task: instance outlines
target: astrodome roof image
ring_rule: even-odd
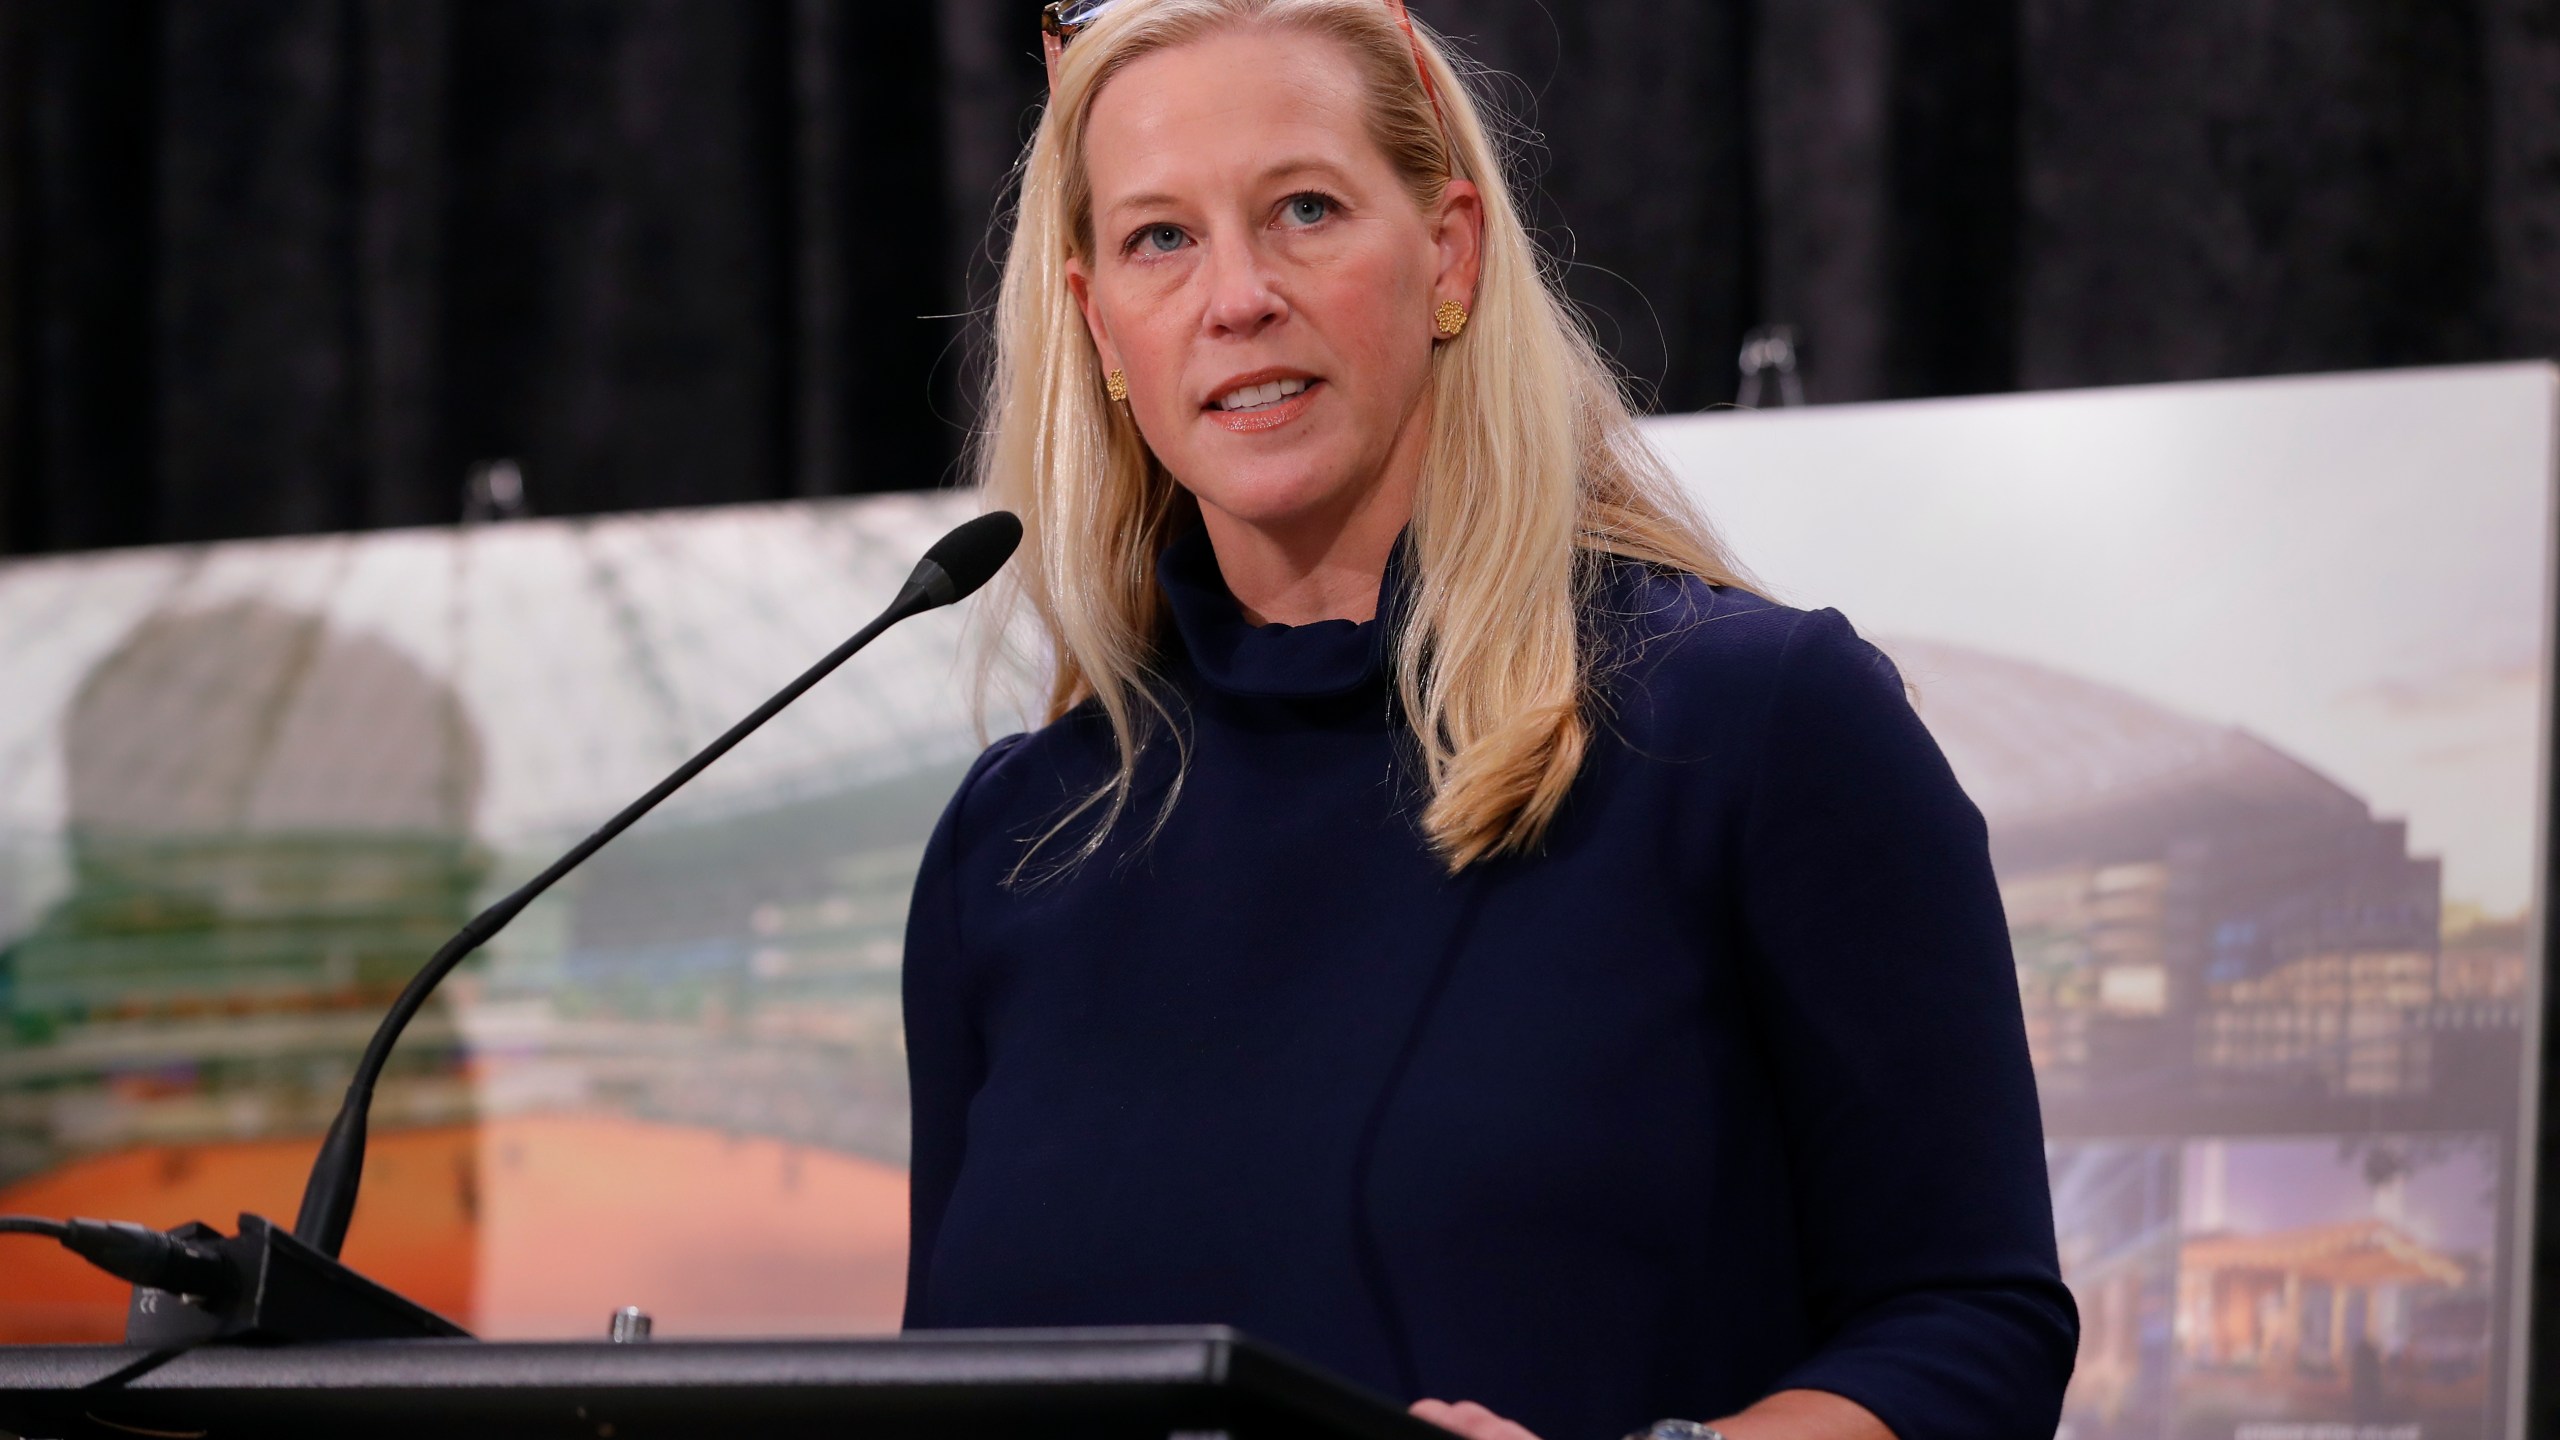
[[[2068,859],[2097,861],[2155,853],[2173,834],[2292,825],[2355,825],[2372,819],[2367,803],[2341,785],[2248,731],[2187,716],[2129,691],[2033,663],[1943,641],[1887,637],[1879,643],[1897,663],[1916,708],[1993,831],[1995,855],[2006,868]]]
[[[0,652],[10,656],[11,704],[0,708],[0,835],[141,824],[162,832],[460,826],[500,842],[573,830],[610,814],[877,613],[930,542],[969,511],[955,494],[764,506],[123,551],[0,566]],[[800,784],[824,784],[974,749],[955,644],[960,620],[946,613],[908,622],[703,777],[673,804],[708,809]],[[84,722],[112,733],[80,735],[78,767],[67,728],[85,695]],[[452,809],[463,792],[477,791],[469,815]]]
[[[0,565],[0,652],[11,655],[12,704],[0,708],[0,1192],[11,1209],[227,1224],[238,1209],[285,1213],[348,1069],[392,993],[473,911],[643,791],[880,611],[927,546],[971,509],[954,493],[111,552]],[[959,615],[910,620],[809,693],[521,919],[420,1014],[395,1051],[373,1109],[378,1145],[349,1255],[484,1333],[570,1335],[646,1290],[674,1331],[879,1329],[894,1325],[903,1245],[903,1084],[896,1030],[895,945],[914,848],[977,741]],[[48,1252],[0,1300],[0,1339],[112,1339],[124,1308],[111,1283]],[[629,1273],[630,1255],[692,1256],[657,1276]]]

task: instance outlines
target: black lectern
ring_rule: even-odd
[[[206,1345],[152,1363],[156,1352],[125,1346],[0,1347],[0,1429],[39,1440],[157,1437],[493,1440],[718,1440],[722,1437],[935,1440],[1031,1440],[1040,1436],[1119,1440],[1448,1440],[1448,1436],[1381,1399],[1224,1328],[933,1333],[896,1339],[605,1343],[495,1343],[466,1340],[374,1341],[282,1346]]]

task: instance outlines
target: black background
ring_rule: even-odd
[[[534,509],[549,514],[931,485],[949,479],[966,420],[967,307],[992,278],[985,226],[1041,88],[1030,0],[0,0],[0,552],[450,521],[472,461],[520,458]],[[1497,91],[1536,133],[1542,223],[1604,339],[1665,410],[1730,401],[1738,339],[1754,323],[1797,325],[1816,402],[2407,364],[2560,353],[2560,0],[1421,0],[1420,12],[1502,73]]]

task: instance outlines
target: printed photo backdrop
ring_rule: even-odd
[[[1676,418],[1652,432],[1768,589],[1794,604],[1835,606],[1890,652],[1991,825],[2044,1102],[2064,1257],[2087,1327],[2065,1430],[2072,1440],[2455,1440],[2517,1436],[2528,1024],[2542,976],[2538,915],[2555,380],[2532,366]],[[900,497],[60,557],[0,569],[0,1210],[176,1221],[292,1212],[316,1137],[381,1006],[443,937],[868,618],[964,500]],[[409,1031],[382,1092],[351,1261],[489,1337],[596,1335],[621,1304],[650,1309],[664,1334],[854,1333],[895,1328],[904,1257],[904,1101],[896,964],[915,854],[976,744],[957,657],[961,617],[940,614],[893,632],[518,921]],[[107,1339],[121,1333],[122,1295],[45,1247],[19,1246],[0,1273],[0,1341]]]
[[[1683,418],[1653,433],[1766,590],[1796,605],[1836,607],[1898,661],[1916,704],[1989,821],[2044,1109],[2063,1258],[2085,1325],[2063,1436],[2074,1440],[2476,1440],[2520,1431],[2532,1026],[2543,968],[2539,923],[2550,616],[2555,371],[2530,365]]]
[[[0,565],[0,1211],[222,1223],[246,1209],[289,1220],[313,1149],[375,1018],[423,959],[474,910],[521,881],[874,615],[931,540],[968,512],[959,497],[895,498],[110,553]],[[487,1336],[599,1336],[613,1308],[639,1303],[675,1334],[894,1330],[903,1275],[906,1121],[897,975],[906,898],[923,838],[977,744],[958,667],[961,616],[943,611],[894,630],[526,913],[409,1028],[377,1097],[371,1158],[347,1253],[356,1265]],[[15,1244],[0,1272],[0,1342],[115,1338],[124,1306],[113,1288],[49,1247]]]

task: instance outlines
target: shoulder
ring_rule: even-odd
[[[947,806],[935,837],[935,847],[957,858],[993,844],[1013,851],[1027,835],[1038,833],[1108,780],[1116,768],[1116,749],[1099,709],[1088,704],[1038,729],[997,738],[970,764]]]
[[[1726,724],[1765,722],[1774,711],[1808,705],[1821,708],[1908,710],[1899,673],[1882,651],[1861,637],[1840,611],[1792,608],[1735,586],[1714,585],[1698,577],[1625,562],[1612,562],[1594,586],[1586,609],[1598,689],[1614,709],[1670,710],[1663,718],[1700,723],[1711,717]]]
[[[1802,610],[1691,577],[1649,573],[1615,578],[1615,608],[1595,614],[1616,636],[1604,644],[1594,689],[1604,722],[1643,760],[1680,765],[1703,761],[1737,782],[1764,840],[1775,828],[1800,834],[1818,848],[1901,830],[1971,847],[1983,844],[1984,822],[1912,702],[1896,664],[1835,609]]]

